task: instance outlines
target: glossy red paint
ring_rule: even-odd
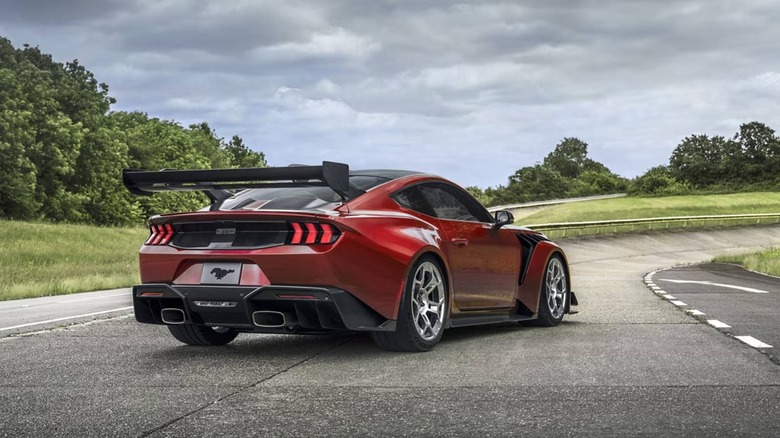
[[[553,252],[562,252],[556,245],[543,240],[533,253],[523,285],[518,284],[523,270],[518,233],[533,233],[532,231],[505,227],[498,230],[486,223],[442,220],[400,207],[390,196],[397,191],[410,185],[428,181],[449,182],[431,175],[413,175],[396,179],[376,187],[330,212],[274,211],[204,211],[192,213],[162,215],[151,219],[152,225],[166,230],[170,225],[183,222],[214,221],[287,221],[293,229],[291,244],[258,249],[185,249],[167,245],[143,245],[140,255],[141,278],[143,283],[199,284],[204,261],[243,262],[240,285],[276,285],[333,287],[346,291],[388,320],[396,320],[404,283],[413,262],[424,253],[432,254],[442,263],[451,295],[451,313],[453,317],[475,311],[512,311],[518,299],[532,311],[537,312],[542,276],[548,259]],[[314,243],[317,233],[314,223],[319,223],[323,229],[321,243]],[[334,243],[328,244],[335,230],[341,233]],[[303,243],[303,230],[310,231]]]

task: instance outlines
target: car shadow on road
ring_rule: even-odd
[[[352,356],[358,349],[363,355],[382,354],[399,354],[395,352],[387,352],[374,345],[368,333],[345,333],[330,335],[288,335],[242,334],[232,343],[225,346],[213,347],[202,347],[173,344],[148,353],[150,359],[179,361],[189,359],[201,359],[212,356],[221,359],[249,359],[253,360],[319,354],[332,350],[331,355],[343,351]],[[560,326],[551,328],[526,326],[515,323],[508,323],[452,328],[445,331],[440,344],[449,346],[477,341],[481,343],[510,334],[526,339],[550,336],[557,337],[569,327],[581,324],[575,321],[564,321]]]

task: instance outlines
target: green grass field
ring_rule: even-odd
[[[105,228],[82,225],[50,224],[8,221],[0,221],[0,300],[56,295],[129,286],[139,281],[138,266],[138,250],[148,235],[147,228]]]
[[[739,264],[748,269],[776,276],[780,276],[780,248],[772,248],[772,249],[751,253],[731,255],[726,255],[717,257],[712,261],[726,263],[734,263]]]
[[[518,220],[518,225],[625,219],[682,216],[758,213],[780,213],[780,193],[770,192],[754,192],[719,195],[706,195],[659,197],[648,198],[628,197],[570,203],[550,206],[539,212]]]

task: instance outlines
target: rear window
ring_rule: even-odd
[[[307,210],[333,209],[342,203],[341,197],[328,187],[318,186],[306,187],[263,188],[243,190],[227,200],[220,206],[220,210],[226,211],[235,210]],[[350,189],[350,198],[358,197],[360,193],[390,180],[386,178],[371,176],[350,176],[350,184],[360,190]]]

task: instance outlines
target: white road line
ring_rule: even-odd
[[[667,293],[663,290],[657,289],[659,290],[655,290],[653,291],[657,294],[659,294],[662,295]]]
[[[671,300],[670,302],[677,306],[682,307],[688,306],[687,305],[687,304],[681,301],[677,300]]]
[[[704,316],[705,314],[705,313],[695,309],[690,309],[686,311],[693,316]]]
[[[94,297],[74,299],[71,300],[59,301],[56,303],[68,303],[82,301],[102,299],[115,297],[119,296],[123,296],[132,297],[132,293],[128,292],[124,292],[122,293],[109,295]]]
[[[676,300],[676,297],[675,297],[671,295],[667,295],[663,296],[664,299],[671,300]]]
[[[773,348],[772,346],[761,341],[751,336],[735,336],[735,338],[747,344],[752,347],[757,348]]]
[[[769,292],[767,291],[761,290],[747,287],[732,285],[710,282],[712,281],[703,281],[683,280],[663,279],[659,279],[663,281],[681,284],[700,284],[733,289],[740,290],[748,292],[765,294]]]
[[[709,322],[707,323],[716,328],[723,329],[731,328],[732,327],[718,320],[714,319],[710,319],[706,321]]]
[[[88,317],[103,314],[122,311],[132,309],[133,306],[126,307],[91,313],[48,320],[30,323],[23,324],[14,326],[0,328],[0,331],[4,331],[27,327],[51,323],[64,321],[72,319]]]
[[[658,286],[656,286],[654,285],[649,287],[653,290],[657,290],[662,289]]]

